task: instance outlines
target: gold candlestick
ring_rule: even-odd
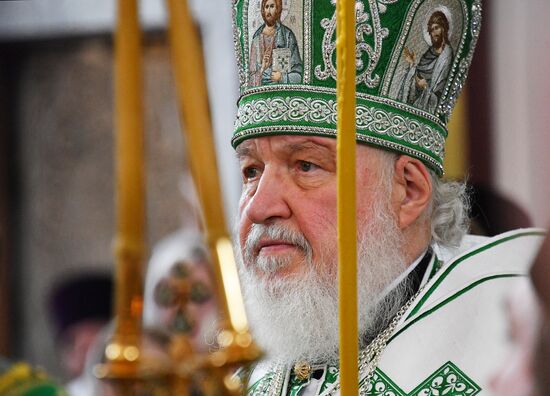
[[[202,52],[196,27],[192,19],[185,0],[168,0],[170,41],[177,94],[179,100],[180,110],[185,126],[185,135],[190,166],[201,205],[207,241],[215,271],[219,291],[218,299],[225,318],[219,338],[220,350],[210,355],[203,364],[211,376],[217,379],[217,383],[212,385],[212,389],[223,389],[229,393],[235,393],[239,385],[227,375],[227,369],[257,359],[260,354],[250,335],[231,241],[228,233],[224,216],[212,130]]]
[[[145,217],[144,158],[144,140],[142,112],[142,91],[140,49],[140,33],[136,0],[119,0],[117,24],[115,39],[115,96],[116,166],[116,233],[114,247],[116,262],[115,287],[115,332],[106,349],[107,364],[105,368],[105,376],[113,378],[136,378],[140,351],[142,305],[142,264],[145,247],[144,237]],[[130,392],[130,386],[122,384],[125,393]]]
[[[145,245],[144,241],[145,213],[143,163],[143,136],[139,26],[136,0],[119,0],[116,38],[115,75],[117,182],[117,233],[115,241],[116,267],[116,295],[115,300],[116,324],[114,336],[106,348],[107,363],[97,367],[96,372],[99,378],[113,379],[118,393],[131,396],[139,386],[160,381],[171,384],[172,390],[185,395],[196,374],[207,377],[206,388],[217,394],[237,392],[239,384],[228,374],[227,369],[256,359],[260,353],[249,334],[233,251],[224,218],[208,105],[202,55],[197,34],[184,0],[169,0],[170,32],[174,68],[181,113],[186,123],[188,153],[202,211],[207,240],[216,272],[219,302],[225,318],[219,340],[221,350],[209,355],[194,354],[186,338],[173,339],[171,353],[174,363],[172,367],[154,367],[143,360],[141,354],[142,275],[141,270]]]
[[[338,0],[337,5],[337,90],[338,121],[337,128],[338,226],[339,319],[340,339],[340,373],[341,395],[350,396],[358,394],[358,341],[357,308],[356,208],[355,185],[355,171],[356,163],[355,158],[356,108],[355,97],[356,93],[355,36],[355,0]]]
[[[187,148],[191,170],[197,189],[202,210],[207,240],[216,270],[216,275],[220,291],[220,301],[223,311],[233,330],[244,333],[248,332],[248,326],[236,270],[232,248],[224,217],[212,130],[202,52],[196,28],[185,0],[168,0],[170,40],[177,92],[180,105],[180,111],[185,125]]]

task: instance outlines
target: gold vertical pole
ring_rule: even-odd
[[[180,106],[180,112],[185,123],[187,148],[191,170],[197,189],[202,209],[208,244],[216,270],[217,281],[220,286],[220,305],[232,329],[239,333],[247,333],[248,326],[233,254],[232,246],[229,238],[224,216],[212,128],[210,117],[207,89],[202,51],[196,27],[191,17],[186,0],[168,0],[169,20],[169,32],[173,66],[175,76],[176,88]]]
[[[337,134],[338,232],[339,314],[340,344],[340,372],[341,394],[345,396],[356,396],[358,392],[358,354],[357,287],[356,218],[355,174],[356,163],[355,158],[356,109],[355,96],[356,90],[355,45],[355,0],[338,0],[337,5],[337,103],[338,109]]]
[[[109,376],[135,378],[140,351],[142,303],[142,264],[145,247],[144,237],[145,219],[144,152],[144,140],[142,106],[142,79],[140,52],[140,36],[137,4],[136,0],[118,0],[117,27],[115,37],[115,91],[116,171],[116,234],[114,244],[116,263],[115,288],[115,333],[105,352],[108,360]],[[129,385],[123,388],[130,392]]]

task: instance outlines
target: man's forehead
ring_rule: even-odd
[[[243,142],[236,148],[236,152],[239,157],[250,155],[258,151],[263,147],[268,146],[274,150],[297,151],[308,150],[306,149],[319,150],[335,153],[336,149],[336,141],[334,138],[314,136],[307,136],[279,135],[274,136],[268,136],[253,138],[247,140]]]

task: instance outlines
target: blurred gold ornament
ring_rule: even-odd
[[[173,334],[168,347],[163,346],[166,357],[147,348],[142,332],[143,284],[141,269],[145,252],[145,235],[144,146],[140,52],[140,35],[137,0],[118,0],[118,13],[115,43],[115,63],[117,154],[117,232],[115,242],[116,267],[115,330],[105,349],[106,363],[94,367],[94,373],[120,396],[144,394],[155,396],[177,395],[186,396],[196,389],[205,395],[238,395],[246,385],[233,375],[236,369],[257,359],[261,354],[249,333],[232,246],[224,219],[219,179],[216,172],[205,173],[200,170],[217,168],[210,121],[205,76],[199,37],[185,0],[168,0],[170,43],[180,111],[184,121],[190,166],[197,189],[202,210],[205,235],[217,278],[217,291],[190,281],[185,263],[176,266],[174,276],[177,282],[164,282],[155,292],[155,297],[164,307],[185,306],[189,300],[199,304],[205,302],[215,295],[222,311],[219,342],[219,349],[212,353],[199,353],[193,350],[188,333]],[[192,320],[182,313],[179,326],[188,331]]]

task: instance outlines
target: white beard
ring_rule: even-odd
[[[272,274],[289,263],[287,259],[278,261],[272,258],[266,262],[260,259],[250,264],[249,240],[244,249],[244,255],[248,265],[243,264],[243,254],[237,254],[238,258],[246,305],[254,338],[270,358],[289,365],[301,360],[321,363],[335,363],[338,359],[339,334],[338,329],[338,284],[336,251],[324,252],[318,262],[312,262],[311,251],[301,245],[303,236],[295,234],[293,238],[304,251],[303,273],[296,277],[258,276],[257,272]],[[389,321],[403,304],[409,285],[401,284],[384,297],[385,289],[406,269],[406,262],[398,250],[403,244],[403,238],[388,208],[382,207],[383,194],[379,194],[367,224],[358,224],[358,229],[362,230],[358,244],[358,322],[361,347],[365,347],[366,340],[372,339]],[[270,235],[279,238],[289,231],[279,232],[283,227],[275,225],[269,226],[254,224],[250,235]],[[321,272],[322,267],[331,270]]]

